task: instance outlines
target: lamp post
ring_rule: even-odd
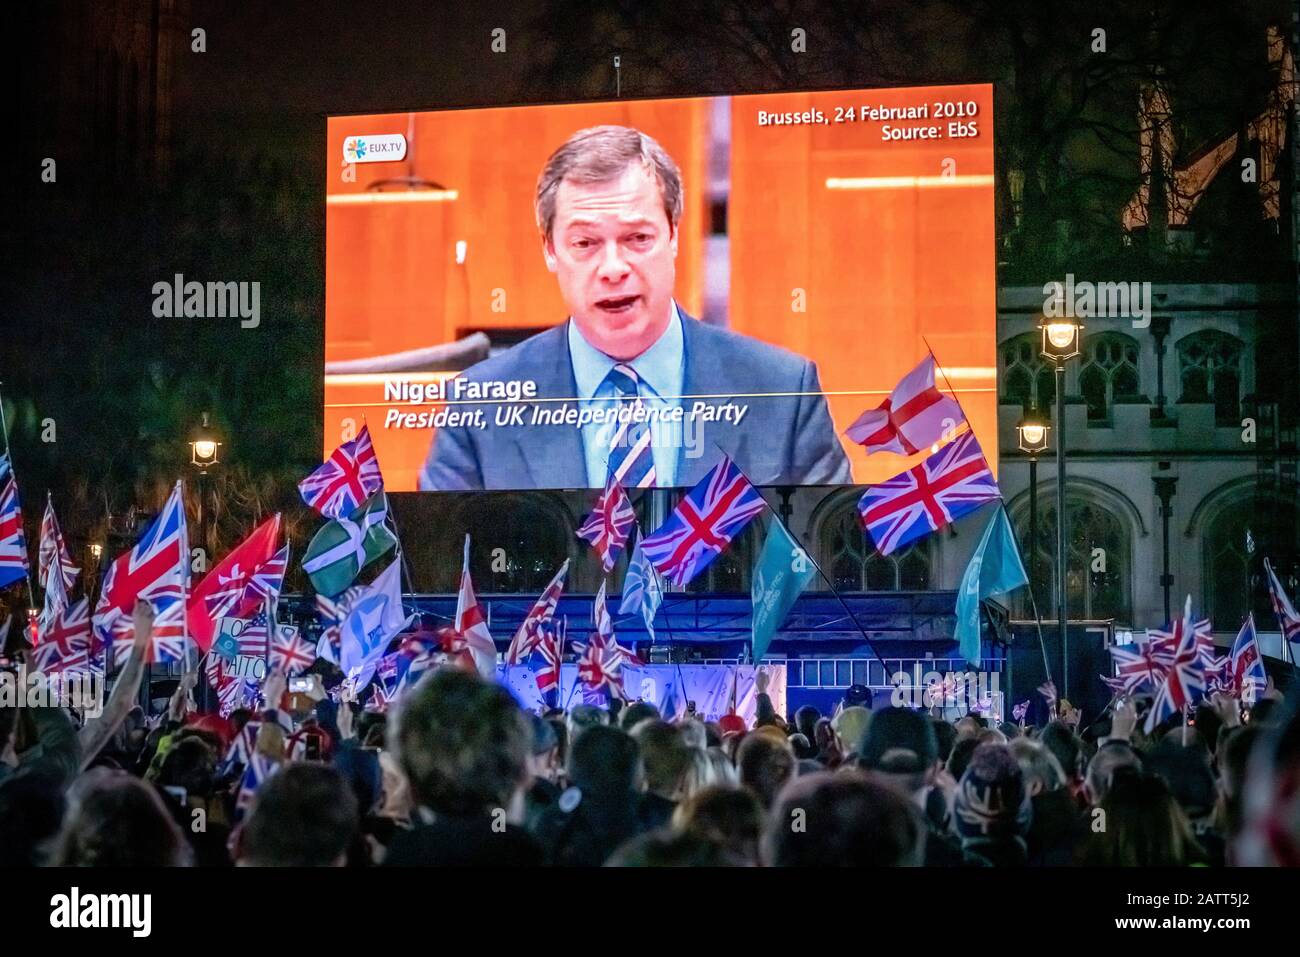
[[[198,471],[198,523],[201,535],[206,547],[207,537],[204,531],[204,497],[205,487],[204,480],[209,470],[219,464],[219,455],[222,444],[218,439],[218,434],[209,426],[209,413],[203,412],[201,424],[194,432],[189,443],[191,450],[191,463]]]
[[[1057,614],[1060,644],[1062,656],[1063,697],[1068,697],[1068,681],[1069,671],[1067,621],[1068,614],[1067,603],[1065,480],[1064,385],[1065,363],[1080,354],[1082,324],[1073,318],[1043,318],[1039,325],[1042,332],[1042,355],[1055,363],[1055,410],[1057,434],[1056,456],[1057,472],[1056,504],[1057,522]]]
[[[1031,584],[1037,581],[1037,468],[1038,456],[1047,450],[1050,426],[1039,412],[1035,404],[1022,418],[1017,427],[1018,445],[1020,450],[1029,456],[1029,504],[1030,578]]]

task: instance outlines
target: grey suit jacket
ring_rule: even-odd
[[[687,430],[688,439],[679,451],[675,485],[689,488],[701,479],[726,452],[756,485],[814,485],[851,483],[850,466],[834,430],[814,363],[791,352],[696,320],[682,312],[685,364],[682,405],[688,417],[697,400],[716,407],[732,402],[750,406],[739,425],[725,422],[703,423],[703,432]],[[580,429],[562,425],[494,425],[496,410],[507,403],[482,403],[486,428],[448,426],[437,431],[419,481],[422,490],[587,488],[588,484]],[[539,398],[574,398],[577,394],[565,322],[469,368],[462,376],[470,381],[535,381]],[[535,403],[523,400],[525,420],[532,416]],[[561,403],[545,402],[540,407],[550,410]]]

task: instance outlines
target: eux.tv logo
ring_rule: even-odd
[[[407,146],[405,136],[401,134],[380,134],[376,135],[354,136],[345,137],[343,145],[344,159],[346,163],[356,163],[398,161],[404,159]]]

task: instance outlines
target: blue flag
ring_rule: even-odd
[[[642,548],[642,539],[638,529],[638,539],[624,578],[622,597],[619,610],[620,614],[640,613],[645,623],[650,641],[655,639],[653,624],[655,616],[663,597],[662,586],[657,571],[646,557]]]
[[[813,563],[804,551],[794,540],[779,520],[772,519],[761,555],[755,567],[752,582],[752,653],[754,664],[758,663],[766,653],[773,637],[801,592],[815,574]]]
[[[980,661],[980,600],[1011,591],[1029,582],[1005,509],[999,506],[992,515],[964,573],[958,593],[955,634],[961,655],[970,663],[978,665]]]

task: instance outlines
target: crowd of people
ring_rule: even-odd
[[[756,720],[665,716],[647,701],[527,713],[501,685],[454,666],[430,671],[383,711],[363,707],[348,691],[304,703],[277,674],[266,679],[264,712],[237,710],[226,718],[193,710],[193,678],[181,681],[165,713],[151,719],[135,704],[143,670],[134,658],[120,676],[102,713],[84,720],[72,708],[0,706],[0,866],[149,866],[874,866],[1008,867],[1088,864],[1132,867],[1300,864],[1300,720],[1282,696],[1272,691],[1248,710],[1224,695],[1202,702],[1187,725],[1177,718],[1147,735],[1139,729],[1137,701],[1121,697],[1103,718],[1084,728],[1064,701],[1058,718],[1041,727],[995,722],[972,713],[952,722],[928,711],[846,702],[827,717],[807,706],[784,718],[760,692]],[[137,648],[147,639],[151,614],[137,608]]]

